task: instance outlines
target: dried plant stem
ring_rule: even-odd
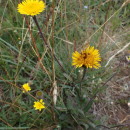
[[[0,75],[0,79],[4,81],[6,83],[22,91],[24,90],[22,88],[18,86],[13,83],[6,80],[2,77]],[[34,99],[38,101],[38,99],[28,92],[25,92]]]
[[[33,19],[39,31],[39,33],[45,44],[49,50],[51,52],[52,52],[52,48],[48,45],[47,41],[42,32],[37,20],[36,16],[33,16]],[[61,68],[64,73],[65,71],[63,67],[57,58],[55,54],[54,53],[54,57],[57,62]]]
[[[34,38],[33,38],[32,34],[28,21],[26,19],[26,25],[27,23],[28,27],[31,37],[33,44],[33,46],[36,52],[36,57],[37,55],[38,60],[43,71],[45,71],[49,77],[50,80],[50,73],[45,67],[42,63],[41,60],[42,60],[38,51],[37,47],[35,43],[36,43]],[[26,57],[25,58],[26,60]]]
[[[5,123],[5,124],[13,129],[13,126],[10,125],[12,124],[10,124],[1,118],[0,119],[1,121]]]
[[[117,55],[123,51],[128,47],[129,47],[130,43],[130,42],[128,43],[121,49],[112,56],[111,56],[105,66],[106,67],[107,67],[111,60]]]
[[[55,45],[54,41],[54,37],[55,25],[54,27],[55,19],[55,15],[54,11],[55,7],[55,0],[53,0],[52,5],[52,21],[51,26],[52,24],[51,29],[52,30],[51,33],[52,31],[51,38],[52,40],[51,41],[52,45],[51,43],[52,48],[53,49],[49,51],[51,51],[52,59],[52,83],[53,93],[52,98],[53,96],[53,101],[52,104],[53,102],[52,106],[53,105],[52,109],[53,119],[56,123],[56,116],[54,110],[55,104],[56,106],[57,98],[57,84],[55,80],[55,66],[54,65],[55,59],[54,55],[55,57],[54,50],[54,43]]]
[[[52,36],[51,37],[52,41],[51,39],[52,45],[51,43],[52,47],[52,52],[51,50],[52,58],[52,80],[54,84],[55,81],[55,73],[54,60],[54,43],[55,45],[54,40],[54,27],[55,29],[54,24],[55,20],[54,17],[55,13],[54,15],[55,4],[55,0],[53,0],[52,7],[53,8],[52,15],[52,25],[51,23],[52,27]]]

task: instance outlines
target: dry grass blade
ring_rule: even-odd
[[[53,92],[53,101],[54,105],[56,105],[58,93],[58,89],[56,81],[53,83],[53,89],[54,87]]]
[[[128,47],[129,47],[130,43],[130,42],[128,43],[121,49],[112,56],[111,56],[105,66],[106,67],[107,67],[112,59],[117,55],[122,52]]]

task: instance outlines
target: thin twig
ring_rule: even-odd
[[[33,19],[39,31],[39,33],[45,44],[48,48],[51,53],[52,51],[52,50],[50,46],[48,45],[47,41],[42,32],[37,20],[36,16],[33,16]],[[55,54],[54,53],[54,57],[57,62],[61,68],[64,73],[65,71],[63,67],[57,58]]]
[[[38,51],[35,40],[32,35],[32,32],[29,25],[28,21],[26,19],[26,23],[28,27],[29,31],[33,44],[33,46],[36,52],[36,56],[37,56],[39,62],[42,69],[42,70],[46,72],[50,80],[50,73],[45,67],[42,63],[41,60],[42,60]],[[28,52],[29,52],[29,51],[28,50]],[[25,56],[25,58],[26,58],[26,57]]]
[[[130,44],[130,42],[128,43],[121,49],[112,56],[111,56],[105,66],[106,67],[107,67],[111,60],[117,55],[126,49]]]

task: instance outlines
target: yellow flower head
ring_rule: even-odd
[[[35,110],[37,110],[42,111],[40,110],[45,108],[44,104],[45,104],[43,101],[43,99],[39,99],[41,100],[39,101],[34,102],[33,108],[34,106]]]
[[[22,89],[23,87],[23,93],[30,91],[31,89],[29,85],[29,83],[25,83],[27,84],[23,84]]]
[[[73,60],[72,63],[73,66],[80,67],[84,66],[88,68],[96,68],[96,69],[102,66],[98,63],[101,61],[101,60],[99,52],[100,51],[96,49],[95,50],[93,46],[90,46],[84,50],[81,51],[81,53],[77,52],[78,51],[73,52],[72,57]]]
[[[18,4],[18,8],[17,9],[20,14],[30,15],[33,16],[38,14],[45,10],[46,5],[45,4],[42,0],[24,0],[22,3]]]

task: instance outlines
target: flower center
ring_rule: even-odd
[[[91,53],[82,53],[82,57],[84,60],[87,59],[90,54]]]
[[[42,107],[42,104],[40,103],[39,102],[38,107]]]

